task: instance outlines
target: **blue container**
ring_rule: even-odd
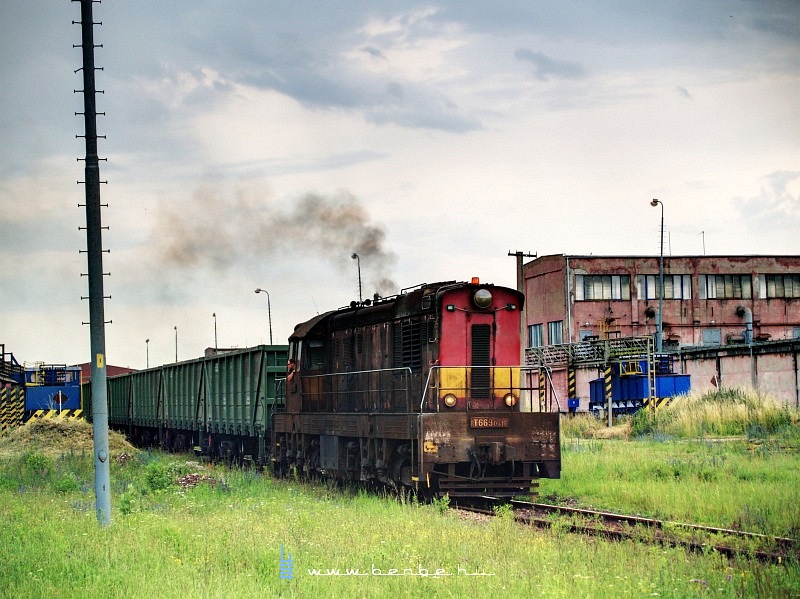
[[[632,412],[642,406],[645,399],[649,398],[649,383],[647,375],[625,375],[623,376],[612,376],[611,385],[612,404],[614,411]],[[682,374],[664,374],[655,376],[656,396],[660,398],[672,397],[676,395],[688,393],[691,389],[690,375]],[[604,409],[606,405],[604,377],[590,381],[590,410]]]
[[[656,395],[661,398],[674,396],[687,393],[691,390],[690,375],[686,374],[673,374],[669,375],[661,375],[656,377]]]
[[[81,370],[79,366],[50,365],[38,365],[40,366],[25,369],[25,411],[46,410],[76,410],[81,408]]]

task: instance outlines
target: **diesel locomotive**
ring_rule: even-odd
[[[517,290],[473,281],[423,284],[391,297],[355,302],[344,308],[319,315],[296,326],[287,346],[261,346],[222,352],[210,351],[204,357],[108,378],[109,423],[139,445],[159,445],[170,450],[189,451],[237,463],[255,463],[302,476],[381,484],[431,497],[439,495],[508,497],[535,493],[539,478],[560,477],[559,414],[539,409],[530,398],[538,397],[538,378],[520,367],[520,313],[525,298]]]
[[[441,282],[404,290],[398,296],[352,303],[349,307],[323,314],[297,326],[289,339],[289,368],[285,383],[285,411],[274,413],[271,454],[276,470],[293,470],[313,476],[328,476],[341,480],[372,481],[415,490],[423,495],[510,497],[535,493],[538,478],[560,478],[559,414],[532,409],[533,377],[520,366],[520,314],[525,296],[511,288],[482,284],[476,278],[470,282]]]

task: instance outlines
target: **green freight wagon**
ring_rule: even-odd
[[[160,446],[169,450],[181,451],[193,449],[198,453],[235,462],[256,461],[263,466],[266,462],[273,413],[283,410],[283,384],[285,380],[288,346],[261,345],[256,347],[211,353],[201,358],[165,365],[108,378],[109,426],[126,434],[133,443],[142,446]],[[90,384],[84,390],[86,398],[91,396]]]

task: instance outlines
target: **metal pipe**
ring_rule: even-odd
[[[650,204],[654,207],[660,204],[661,208],[660,243],[659,270],[659,305],[657,319],[656,346],[656,352],[661,354],[663,347],[663,308],[664,276],[663,257],[664,249],[664,207],[662,202],[657,199],[653,199]]]
[[[741,318],[744,317],[745,323],[744,340],[746,344],[751,344],[753,340],[753,317],[752,310],[748,307],[740,304],[736,309],[736,315]]]

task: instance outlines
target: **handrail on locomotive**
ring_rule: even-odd
[[[525,374],[524,380],[531,381],[531,375],[535,369],[517,366],[443,366],[435,365],[430,368],[420,404],[420,412],[424,411],[426,400],[431,411],[441,412],[442,397],[449,392],[464,398],[471,398],[476,387],[468,383],[471,379],[471,373],[485,371],[487,375],[484,380],[490,383],[487,388],[481,387],[484,392],[489,392],[491,399],[496,401],[511,393],[514,397],[514,406],[527,393],[529,398],[535,389],[530,383],[522,387],[522,375]],[[467,411],[473,410],[468,400],[465,405]],[[491,409],[502,406],[493,405]],[[528,402],[531,407],[528,411],[532,411],[532,404]],[[483,405],[479,410],[486,410]],[[433,394],[432,399],[428,394]],[[435,403],[434,407],[430,406]]]
[[[411,396],[413,392],[413,370],[407,367],[340,372],[327,374],[300,376],[303,409],[338,412],[344,409],[367,413],[410,412],[439,412],[443,411],[442,398],[448,392],[467,398],[472,397],[473,387],[469,383],[472,371],[486,371],[492,397],[496,400],[510,393],[526,412],[542,411],[533,407],[539,403],[531,400],[539,390],[534,384],[538,371],[536,367],[517,366],[445,366],[433,365],[428,371],[426,380],[420,391],[418,410],[412,409]],[[285,400],[286,378],[276,379],[276,398]],[[466,401],[466,412],[474,409]]]

